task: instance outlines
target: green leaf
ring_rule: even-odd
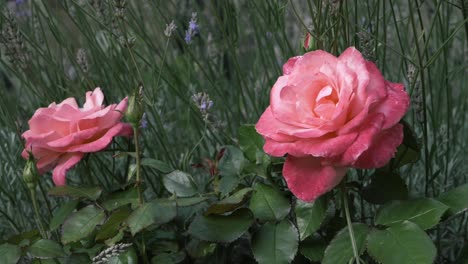
[[[148,158],[143,158],[141,161],[141,166],[144,166],[153,168],[157,170],[162,173],[169,173],[173,171],[173,169],[171,166],[164,162],[159,160]]]
[[[67,258],[65,262],[67,264],[79,264],[88,263],[92,263],[91,259],[90,258],[87,254],[81,253],[77,254],[73,254],[68,257]]]
[[[163,253],[159,254],[152,258],[151,263],[154,264],[176,264],[182,262],[185,258],[185,253],[183,252],[178,252],[176,253]]]
[[[79,200],[71,200],[67,202],[66,202],[55,211],[53,216],[50,222],[49,228],[51,232],[52,231],[56,230],[59,226],[63,224],[65,220],[75,209],[79,202]]]
[[[195,259],[204,257],[211,254],[215,251],[216,247],[216,243],[211,243],[206,241],[202,241],[197,239],[192,239],[187,245],[185,249],[190,257],[195,258]]]
[[[395,200],[404,200],[408,199],[408,190],[404,180],[397,174],[391,172],[387,172],[378,170],[371,176],[371,180],[369,184],[363,188],[362,193],[363,198],[367,201],[374,204],[383,204],[390,201]]]
[[[346,226],[340,231],[336,235],[325,250],[324,258],[322,264],[347,264],[354,256],[350,237],[348,227]],[[353,223],[352,226],[355,240],[357,248],[362,255],[366,247],[366,238],[370,230],[368,226],[364,224],[358,223]]]
[[[300,243],[299,248],[300,253],[308,259],[313,262],[317,262],[321,263],[324,256],[324,253],[327,247],[327,243],[324,241],[316,239],[306,239]]]
[[[409,221],[405,221],[391,226],[384,230],[374,230],[368,237],[368,251],[371,256],[380,263],[387,264],[397,263],[400,264],[430,264],[434,262],[437,250],[432,241],[423,230],[419,228],[419,226]]]
[[[101,224],[105,217],[104,211],[92,205],[90,205],[78,211],[73,213],[67,218],[62,226],[62,243],[67,244],[71,242],[75,242],[86,237],[91,234],[97,225]]]
[[[62,185],[64,186],[55,186],[49,189],[48,194],[52,196],[66,196],[76,198],[84,198],[92,200],[97,200],[103,191],[98,187],[79,187],[67,185]]]
[[[133,205],[138,203],[138,193],[136,188],[130,188],[130,189],[123,191],[116,192],[106,197],[103,200],[101,204],[106,210],[111,211],[116,209],[122,206],[127,204],[131,204]]]
[[[220,181],[219,184],[219,191],[220,191],[222,195],[227,195],[231,192],[238,186],[240,182],[240,178],[238,176],[234,175],[230,175],[226,176],[223,176]]]
[[[101,227],[97,234],[96,235],[96,240],[98,241],[102,240],[106,240],[115,236],[118,232],[121,226],[121,225],[127,218],[130,215],[131,211],[128,207],[126,208],[124,207],[114,212]]]
[[[170,193],[175,194],[180,197],[186,197],[196,195],[197,191],[193,183],[193,180],[191,175],[181,171],[176,170],[168,174],[163,177],[163,183],[165,187]]]
[[[177,204],[177,207],[186,207],[196,205],[208,200],[208,197],[190,197],[188,198],[178,198],[175,200]]]
[[[205,215],[214,214],[221,214],[232,211],[240,206],[245,203],[249,196],[249,194],[254,190],[251,188],[244,188],[230,196],[210,206],[205,213]]]
[[[301,241],[308,237],[319,229],[321,224],[326,217],[327,205],[328,200],[327,200],[326,196],[322,196],[313,202],[309,203],[299,200],[297,200],[295,208],[296,221],[300,236]]]
[[[22,246],[23,245],[29,245],[30,240],[31,241],[34,241],[40,238],[40,234],[38,230],[36,229],[15,235],[14,235],[8,238],[6,242],[13,244]]]
[[[246,232],[253,222],[253,216],[249,209],[242,208],[229,215],[212,215],[206,216],[200,215],[196,217],[189,227],[188,232],[193,236],[201,240],[217,242],[232,242]]]
[[[2,263],[7,264],[16,264],[20,258],[21,256],[21,251],[20,247],[10,244],[6,243],[0,245],[0,254],[2,261]]]
[[[254,125],[244,125],[239,128],[239,145],[241,149],[245,154],[246,157],[251,161],[256,161],[256,154],[259,149],[261,152],[265,141],[262,136],[257,133]]]
[[[124,252],[120,254],[117,256],[111,258],[106,262],[104,263],[109,264],[138,264],[138,257],[133,247],[131,247]]]
[[[219,174],[223,176],[238,176],[241,174],[244,164],[245,160],[242,151],[237,148],[233,146],[227,146],[224,148],[224,152],[222,157],[219,162],[218,166]]]
[[[255,192],[252,197],[250,203],[250,208],[254,214],[256,218],[262,221],[280,221],[289,214],[290,208],[290,204],[288,200],[284,196],[281,192],[273,187],[263,184],[257,184],[254,188]]]
[[[456,214],[466,210],[468,207],[468,184],[464,184],[440,195],[437,199],[443,203],[450,207],[449,212],[451,215]]]
[[[55,261],[55,259],[41,259],[37,258],[32,261],[32,264],[58,264]]]
[[[258,263],[272,264],[289,263],[293,260],[298,248],[298,231],[291,222],[287,220],[284,220],[279,223],[266,223],[255,233],[252,239],[252,249],[254,256]]]
[[[55,258],[62,257],[66,256],[62,248],[57,242],[50,240],[44,239],[42,239],[37,241],[32,245],[30,246],[29,251],[32,255],[33,256],[39,258]]]
[[[420,156],[420,151],[421,147],[417,139],[415,134],[412,130],[409,124],[404,121],[401,121],[402,125],[403,125],[404,137],[402,144],[397,148],[397,152],[392,160],[392,164],[397,168],[410,163],[414,163],[419,160]]]
[[[375,218],[375,223],[382,225],[389,225],[408,220],[420,226],[424,230],[428,229],[434,226],[439,222],[442,215],[447,211],[448,207],[444,204],[432,198],[422,198],[418,199],[405,201],[395,201],[381,207],[377,212]]]
[[[138,208],[128,217],[127,222],[129,226],[132,235],[134,235],[143,229],[151,225],[158,225],[166,223],[172,220],[177,215],[176,205],[175,201],[161,201],[158,200],[144,204]]]

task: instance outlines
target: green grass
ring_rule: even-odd
[[[103,89],[107,103],[117,102],[142,84],[148,126],[143,132],[144,155],[166,161],[175,168],[186,169],[204,157],[211,157],[220,146],[235,143],[238,125],[256,122],[269,102],[269,91],[281,72],[281,65],[290,57],[302,54],[301,43],[307,29],[316,37],[316,47],[337,54],[349,46],[355,46],[373,56],[387,80],[406,83],[406,89],[419,104],[413,104],[405,119],[412,125],[422,144],[422,160],[401,170],[401,174],[408,184],[412,196],[436,196],[443,191],[467,182],[467,141],[468,70],[467,13],[463,14],[460,1],[385,0],[345,1],[335,7],[327,1],[231,0],[181,1],[127,1],[124,21],[115,17],[114,1],[94,1],[102,7],[93,6],[90,1],[32,1],[27,7],[33,15],[15,18],[24,46],[16,51],[28,58],[22,66],[17,55],[10,60],[7,35],[2,34],[3,49],[0,69],[6,78],[0,90],[0,238],[34,228],[33,212],[26,188],[20,177],[24,163],[20,155],[22,148],[21,133],[27,129],[27,122],[37,108],[75,96],[82,104],[85,92],[99,86]],[[125,182],[128,162],[126,158],[112,159],[109,151],[88,157],[69,173],[71,182],[78,184],[100,184],[109,190]],[[467,236],[467,214],[462,214],[433,231],[443,258],[451,261],[458,256]],[[205,123],[190,97],[197,92],[206,92],[214,102],[209,125]],[[189,46],[183,40],[192,12],[197,12],[200,33]],[[145,171],[144,176],[150,187],[146,194],[159,193],[158,173],[154,171]],[[41,194],[42,212],[46,217],[59,201]],[[89,69],[85,70],[77,63],[76,55],[79,49],[85,49]],[[111,153],[133,147],[128,141],[118,139],[111,147]],[[178,27],[171,39],[164,36],[164,29],[173,19]],[[40,180],[44,191],[52,185],[49,175]],[[415,69],[414,81],[410,83],[407,72],[411,64]],[[2,15],[2,29],[9,27],[8,16]],[[367,38],[367,42],[357,36],[359,32]]]

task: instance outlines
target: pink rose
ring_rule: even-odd
[[[26,160],[29,156],[28,150],[32,152],[37,161],[37,165],[40,175],[52,169],[53,169],[53,180],[56,185],[65,185],[66,181],[65,176],[67,171],[79,162],[86,153],[99,151],[107,147],[115,136],[132,136],[132,127],[128,124],[120,122],[127,107],[127,98],[123,99],[119,104],[113,104],[106,107],[102,105],[104,96],[100,88],[96,88],[93,92],[90,91],[86,93],[86,101],[83,106],[83,108],[79,108],[75,98],[68,98],[59,104],[53,103],[46,108],[39,108],[28,122],[30,129],[23,133],[22,137],[26,140],[26,145],[22,155]]]
[[[344,51],[338,58],[326,52],[319,50],[289,59],[283,67],[283,76],[280,76],[271,90],[270,105],[265,111],[256,125],[256,129],[266,140],[264,147],[266,153],[279,157],[288,154],[282,171],[290,190],[301,200],[310,201],[329,191],[341,181],[349,167],[358,168],[375,168],[384,166],[392,157],[403,140],[403,129],[399,121],[409,108],[409,98],[402,84],[386,81],[374,63],[365,60],[359,51],[352,47]]]

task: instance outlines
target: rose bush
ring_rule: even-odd
[[[86,94],[86,101],[80,109],[75,99],[70,97],[59,104],[53,103],[45,108],[38,108],[28,123],[30,129],[23,133],[22,135],[26,142],[25,148],[22,153],[22,156],[27,159],[30,151],[37,160],[37,165],[40,175],[52,169],[53,169],[53,180],[56,185],[62,185],[66,184],[65,176],[67,171],[81,160],[85,153],[96,152],[106,148],[110,143],[113,137],[118,136],[130,136],[132,133],[132,127],[128,124],[120,122],[127,107],[127,98],[123,99],[119,104],[113,104],[106,107],[103,104],[104,96],[100,88],[96,88],[93,92],[89,91]]]
[[[256,131],[265,138],[264,151],[270,155],[279,157],[288,154],[283,169],[283,175],[291,191],[299,198],[306,201],[311,201],[335,187],[341,180],[349,167],[360,168],[376,168],[384,166],[392,157],[403,138],[403,129],[399,121],[409,108],[409,97],[402,84],[389,82],[382,75],[374,63],[365,60],[359,51],[352,47],[347,49],[338,57],[321,50],[311,52],[289,59],[283,67],[283,75],[278,78],[271,91],[270,105],[264,112],[256,125]]]

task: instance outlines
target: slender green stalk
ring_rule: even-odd
[[[42,237],[42,238],[47,239],[47,234],[43,225],[41,219],[38,206],[36,197],[36,193],[35,189],[30,189],[30,193],[34,211],[37,225],[39,230]]]
[[[350,215],[348,201],[347,196],[347,192],[344,181],[342,181],[341,186],[342,196],[342,200],[345,211],[345,218],[346,216],[347,225],[351,241],[354,257],[356,263],[360,264],[360,255],[358,251],[354,235],[354,233],[352,225],[352,221]]]
[[[141,159],[140,155],[139,136],[139,130],[138,126],[133,127],[134,135],[135,152],[136,160],[136,186],[138,194],[139,203],[140,207],[143,203],[143,198],[141,190]]]
[[[161,64],[159,68],[159,71],[155,86],[155,89],[158,89],[161,76],[163,67],[164,67],[165,60],[169,43],[170,39],[170,37],[169,36],[166,42],[164,50]],[[155,93],[154,91],[152,97],[153,103],[155,98]]]

